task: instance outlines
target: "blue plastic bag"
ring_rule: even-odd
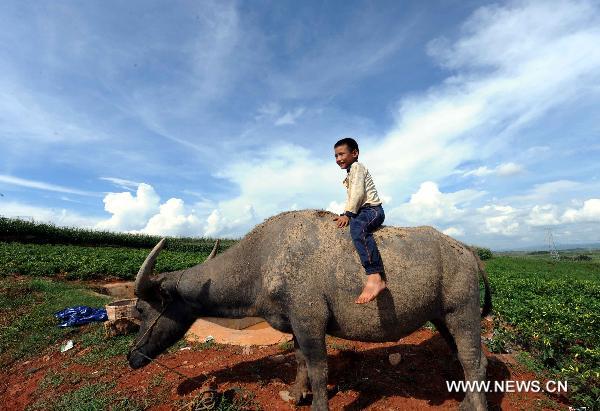
[[[62,321],[58,326],[61,327],[67,327],[83,325],[95,321],[105,321],[108,319],[106,309],[102,308],[94,308],[86,306],[76,306],[61,310],[55,313],[55,317]]]

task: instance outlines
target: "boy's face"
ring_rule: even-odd
[[[353,162],[357,161],[359,153],[355,150],[350,151],[348,145],[344,144],[334,148],[335,157],[336,163],[341,167],[339,168],[345,169],[349,167]]]

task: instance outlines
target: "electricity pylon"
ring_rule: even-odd
[[[553,231],[549,228],[546,229],[545,241],[548,245],[548,249],[551,259],[556,260],[556,261],[560,260],[560,256],[556,247],[552,232]]]

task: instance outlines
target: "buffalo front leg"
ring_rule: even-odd
[[[327,356],[325,340],[326,306],[322,310],[313,312],[312,315],[308,315],[302,319],[292,320],[292,328],[299,350],[305,361],[313,397],[312,402],[311,410],[316,411],[320,411],[329,410],[328,404],[327,385],[328,370],[327,363]]]
[[[290,396],[294,401],[297,406],[306,396],[309,390],[309,381],[307,363],[303,353],[298,343],[296,336],[294,334],[293,338],[295,353],[297,364],[297,369],[295,381],[292,387],[290,392]]]
[[[465,397],[460,406],[460,410],[477,411],[483,411],[487,410],[486,392],[484,386],[486,379],[487,360],[481,348],[480,312],[479,314],[478,298],[475,303],[462,307],[456,311],[446,315],[445,322],[456,344],[458,357],[464,370],[465,380],[472,383],[473,390],[465,392]]]

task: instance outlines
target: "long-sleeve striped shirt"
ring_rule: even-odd
[[[376,206],[382,203],[379,197],[371,176],[367,168],[362,164],[357,161],[350,165],[347,169],[348,173],[343,183],[347,190],[347,200],[344,213],[350,217],[354,217],[358,212],[360,208],[366,205]]]

